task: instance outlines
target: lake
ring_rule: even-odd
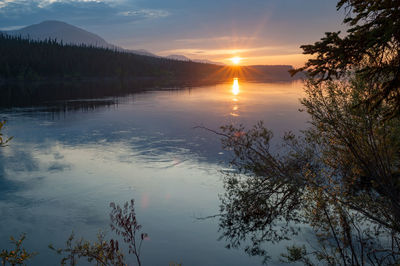
[[[301,106],[298,100],[303,94],[301,81],[286,83],[258,83],[233,80],[222,84],[180,89],[167,88],[108,97],[61,100],[30,106],[9,107],[0,109],[0,118],[8,121],[4,133],[14,137],[8,147],[0,149],[0,247],[9,247],[9,235],[17,236],[24,231],[27,235],[26,248],[40,253],[28,265],[58,265],[60,257],[46,247],[51,243],[56,247],[62,247],[72,231],[79,238],[95,239],[100,229],[111,235],[109,224],[110,202],[121,204],[131,199],[135,200],[137,219],[149,237],[142,246],[142,265],[167,265],[172,262],[188,265],[260,265],[261,258],[249,257],[242,249],[225,249],[226,242],[219,239],[218,218],[202,220],[198,218],[219,214],[219,195],[224,192],[222,181],[223,170],[229,168],[230,154],[221,149],[220,137],[206,130],[194,127],[201,126],[217,130],[220,126],[229,124],[250,126],[260,120],[275,133],[276,139],[274,143],[279,144],[279,137],[286,131],[306,128],[307,114],[297,111]],[[282,245],[273,245],[269,248],[271,255],[283,253]],[[299,236],[297,244],[306,241],[305,236]]]

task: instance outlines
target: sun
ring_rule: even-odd
[[[234,57],[229,59],[233,62],[234,65],[239,65],[240,62],[242,58],[241,58],[237,56]]]

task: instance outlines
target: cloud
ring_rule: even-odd
[[[133,1],[129,3],[125,0],[28,0],[0,0],[0,24],[2,28],[6,28],[24,24],[26,25],[35,24],[45,20],[57,20],[64,21],[71,24],[79,26],[94,26],[120,24],[125,24],[141,20],[146,20],[150,18],[156,18],[168,16],[169,12],[159,9],[136,8]]]
[[[99,3],[104,2],[106,1],[96,0],[38,0],[37,2],[37,6],[40,8],[45,8],[49,6],[50,5],[57,3],[75,3],[73,2],[80,3]]]
[[[291,65],[294,67],[302,67],[307,60],[310,59],[310,56],[299,53],[298,53],[293,54],[272,55],[260,56],[254,56],[246,57],[242,60],[247,64],[249,64],[256,65],[254,64],[271,65]],[[223,61],[228,62],[227,58],[226,60],[220,60]]]
[[[119,15],[127,17],[136,17],[155,18],[160,18],[169,16],[170,14],[169,12],[165,10],[151,9],[142,9],[138,10],[133,10],[121,12],[120,11]]]
[[[17,0],[0,0],[0,18],[4,17],[7,18],[14,18],[18,17],[18,14],[28,13],[32,13],[32,12],[37,4],[35,1]],[[3,22],[1,21],[0,21],[1,24]]]
[[[222,36],[218,37],[214,37],[198,38],[193,38],[179,39],[175,40],[175,42],[184,43],[188,43],[192,44],[194,43],[213,42],[246,42],[253,41],[257,39],[257,37],[241,36],[233,36],[235,37],[229,36]]]
[[[28,2],[25,0],[0,0],[0,9],[2,9],[8,7],[10,5],[21,4],[25,4]]]
[[[12,3],[19,2],[15,0],[0,0],[0,9],[3,8]]]
[[[163,9],[137,8],[133,2],[129,2],[125,0],[0,0],[0,23],[1,27],[6,28],[21,24],[34,24],[44,20],[59,20],[76,25],[109,25],[114,24],[129,23],[142,20],[161,18],[169,16],[170,12]]]
[[[126,0],[34,0],[32,1],[37,2],[37,6],[40,8],[45,8],[54,4],[91,4],[89,3],[96,4],[106,4],[111,7],[113,7],[123,3]]]
[[[0,31],[6,31],[17,30],[25,27],[28,25],[16,25],[12,26],[0,27]]]
[[[231,64],[230,58],[234,56],[240,56],[242,59],[244,64],[248,65],[267,64],[275,65],[278,64],[284,64],[293,65],[297,67],[302,66],[308,57],[302,54],[302,51],[295,45],[286,45],[276,46],[270,45],[272,46],[267,46],[231,48],[210,49],[198,48],[187,48],[175,49],[159,51],[157,54],[161,55],[178,54],[184,55],[190,58],[202,58],[225,63]]]
[[[44,8],[55,3],[90,3],[88,2],[95,3],[112,3],[117,1],[107,0],[0,0],[0,9],[5,8],[9,6],[14,4],[23,5],[28,5],[32,4],[40,8]]]
[[[115,7],[126,0],[0,0],[0,18],[16,18],[22,15],[32,15],[42,13],[48,11],[55,12],[60,11],[64,11],[59,7],[63,8],[68,7],[79,9],[89,7],[101,6],[106,8],[111,9]]]
[[[288,55],[301,53],[301,51],[298,47],[294,46],[260,46],[262,47],[243,48],[213,49],[191,48],[176,49],[161,51],[158,53],[163,54],[201,54],[213,56],[214,55],[230,55],[251,54],[255,53],[259,54],[262,53],[266,53],[270,55]]]

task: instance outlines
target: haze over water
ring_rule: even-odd
[[[172,261],[186,265],[260,265],[260,258],[249,258],[242,250],[226,250],[224,241],[218,241],[218,219],[200,220],[196,218],[217,214],[219,203],[218,195],[223,193],[221,170],[228,168],[229,154],[221,149],[220,137],[205,130],[193,128],[199,126],[217,130],[221,125],[242,123],[249,126],[260,120],[275,133],[277,140],[285,131],[306,128],[307,115],[298,111],[300,104],[298,99],[302,97],[302,83],[298,81],[290,83],[248,83],[237,79],[223,84],[188,89],[174,90],[167,89],[133,94],[124,97],[49,103],[45,106],[1,109],[1,119],[8,120],[6,134],[14,137],[10,146],[0,150],[0,228],[0,246],[7,247],[9,234],[27,233],[26,247],[41,254],[32,260],[33,265],[57,264],[60,259],[46,247],[51,243],[61,248],[72,231],[79,237],[93,239],[99,230],[109,231],[109,202],[122,203],[135,198],[137,219],[151,238],[144,242],[142,259],[143,265],[167,265]],[[280,246],[271,246],[270,251],[272,255],[281,253]],[[65,105],[72,107],[59,109],[55,107]],[[72,108],[77,102],[81,108]],[[305,235],[296,242],[301,244]]]

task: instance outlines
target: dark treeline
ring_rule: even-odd
[[[60,43],[56,40],[36,41],[8,35],[0,34],[0,78],[7,80],[13,79],[20,80],[38,80],[52,78],[86,78],[90,77],[135,78],[139,77],[145,78],[186,79],[204,79],[220,71],[223,67],[211,64],[178,61],[169,59],[139,55],[130,53],[101,48],[85,46],[67,45]]]
[[[27,39],[22,37],[5,35],[0,33],[0,80],[7,81],[13,80],[20,81],[41,81],[65,79],[72,80],[96,78],[126,80],[130,79],[176,81],[223,81],[235,77],[246,79],[269,80],[292,80],[288,73],[292,66],[257,66],[233,67],[187,61],[180,61],[159,57],[146,56],[120,51],[84,45],[68,45],[56,40],[48,40],[40,41]]]

